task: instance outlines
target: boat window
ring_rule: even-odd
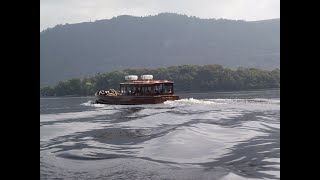
[[[139,91],[139,88],[137,87],[132,87],[131,95],[138,95]]]
[[[164,84],[160,84],[160,94],[163,94],[165,92],[165,88]]]
[[[151,87],[147,87],[147,91],[146,89],[147,93],[146,91],[147,94],[151,94],[152,90],[152,88]]]
[[[173,85],[171,84],[165,84],[164,93],[168,94],[172,94],[173,92]]]
[[[146,87],[142,87],[142,91],[143,95],[151,95],[151,87],[149,86],[144,86]]]
[[[121,85],[120,92],[120,93],[125,94],[126,92],[126,87],[122,86]]]
[[[158,85],[156,86],[155,87],[155,94],[157,95],[161,93],[161,87],[162,86]]]
[[[141,95],[144,95],[146,91],[145,88],[146,87],[141,87]]]
[[[127,88],[126,95],[133,95],[134,91],[135,91],[135,87],[131,86],[128,86]]]

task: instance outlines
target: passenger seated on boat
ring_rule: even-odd
[[[105,94],[104,90],[100,90],[98,94],[101,95],[105,95]]]
[[[134,92],[134,95],[138,95],[139,91],[137,88]]]
[[[159,90],[156,89],[155,92],[155,94],[159,95],[160,94]]]

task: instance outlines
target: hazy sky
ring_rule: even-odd
[[[108,19],[120,15],[129,15],[140,16],[155,15],[162,12],[167,12],[183,14],[190,16],[196,16],[202,18],[215,18],[238,19],[251,21],[256,20],[280,18],[280,0],[40,0],[40,31],[49,27],[52,27],[58,24],[74,23],[99,20],[100,19]]]

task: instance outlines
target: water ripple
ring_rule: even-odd
[[[57,108],[53,104],[41,106],[43,112],[51,112],[47,114],[40,114],[40,159],[41,179],[53,178],[82,179],[122,179],[229,179],[280,179],[280,100],[259,98],[247,99],[204,99],[188,98],[156,105],[137,105],[133,106],[109,105],[97,105],[91,100],[82,99],[81,104],[79,99],[73,98],[66,101],[62,99],[49,99],[50,103],[57,101]],[[61,101],[69,103],[70,112],[62,112],[59,107]],[[41,100],[47,103],[47,100]]]

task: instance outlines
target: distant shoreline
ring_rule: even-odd
[[[267,88],[263,89],[256,89],[238,90],[228,90],[224,91],[220,90],[214,91],[179,91],[174,94],[180,95],[178,94],[197,94],[214,93],[226,93],[243,92],[247,92],[264,91],[268,91],[279,90],[280,92],[280,88]],[[96,97],[94,95],[90,96],[66,95],[68,96],[40,96],[40,100],[42,98],[46,99],[63,98],[92,98]]]
[[[218,93],[239,92],[254,91],[259,91],[274,90],[280,90],[280,88],[263,88],[259,89],[249,89],[233,90],[218,90],[202,91],[181,91],[175,92],[176,94],[183,93]]]
[[[173,66],[165,68],[149,69],[132,69],[118,70],[107,73],[98,73],[92,76],[81,79],[79,78],[75,78],[68,80],[61,81],[54,87],[49,86],[40,88],[40,96],[86,96],[94,95],[98,90],[119,89],[119,84],[123,82],[125,76],[130,75],[142,75],[151,74],[157,79],[169,80],[174,82],[174,88],[175,92],[209,92],[251,90],[280,88],[280,69],[269,70],[265,70],[253,68],[242,68],[234,69],[226,68],[220,65],[214,64],[209,64],[207,65],[187,65]]]

